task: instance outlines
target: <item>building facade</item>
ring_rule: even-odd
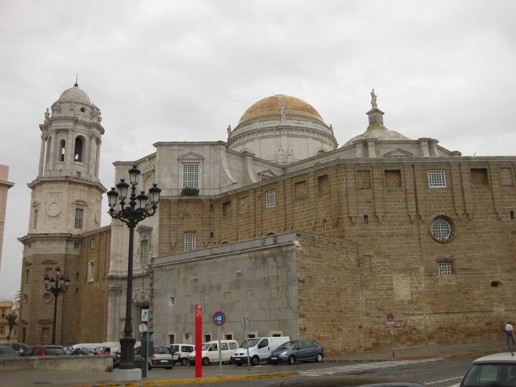
[[[366,129],[339,147],[333,130],[310,104],[291,96],[277,95],[259,101],[247,108],[235,128],[227,127],[227,141],[205,142],[157,142],[154,153],[135,160],[115,162],[116,181],[126,177],[133,164],[141,170],[140,187],[146,191],[156,182],[162,190],[158,213],[138,225],[134,244],[133,331],[136,335],[142,309],[148,310],[155,343],[193,342],[195,304],[203,305],[203,340],[218,338],[219,330],[210,320],[215,311],[223,311],[227,318],[219,333],[227,338],[243,339],[242,318],[250,320],[249,334],[257,336],[283,335],[316,338],[330,353],[389,348],[393,333],[399,346],[497,339],[501,324],[515,312],[509,296],[516,290],[514,252],[516,189],[514,183],[516,157],[463,157],[460,152],[447,150],[431,137],[413,140],[386,127],[373,90]],[[91,137],[84,137],[88,168],[79,175],[39,176],[33,184],[31,231],[20,240],[25,244],[22,283],[21,324],[27,342],[45,340],[50,315],[40,310],[48,298],[42,285],[30,280],[30,275],[42,275],[58,262],[72,279],[61,308],[62,343],[117,340],[122,334],[125,311],[128,230],[119,220],[107,227],[99,228],[94,219],[104,191],[94,172],[99,159],[101,128],[96,113],[81,120],[88,122]],[[54,106],[41,128],[55,142],[65,138],[71,145],[82,132],[70,133],[73,121],[67,121],[55,132]],[[78,101],[62,107],[58,114],[76,114],[76,105],[95,111],[77,86],[71,89]],[[84,229],[64,228],[80,205],[90,219]],[[52,218],[48,213],[53,201],[46,198],[60,192],[68,206]],[[51,156],[68,160],[70,173],[77,162],[66,150]],[[37,219],[44,237],[34,225],[34,209],[46,209],[47,216]],[[64,105],[63,95],[55,104]],[[91,325],[92,314],[99,325]],[[67,332],[72,320],[75,328]]]
[[[12,187],[14,183],[8,181],[9,167],[6,165],[0,165],[0,266],[1,268],[3,244],[3,241],[5,226],[6,211],[7,203],[8,189]]]

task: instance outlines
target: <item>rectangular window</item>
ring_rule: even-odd
[[[489,184],[488,173],[486,168],[472,168],[471,171],[471,179],[472,185],[481,186],[486,186]]]
[[[34,229],[37,229],[38,219],[38,209],[34,209],[34,219],[33,226],[34,224]]]
[[[224,218],[230,217],[231,215],[231,201],[227,201],[222,204],[222,214]]]
[[[82,229],[83,227],[83,220],[84,210],[82,209],[76,209],[75,211],[74,228],[78,229]]]
[[[193,251],[196,249],[196,234],[194,233],[185,233],[184,236],[184,252]]]
[[[271,190],[266,192],[266,208],[271,208],[276,206],[276,194],[275,190]]]
[[[449,261],[441,261],[443,262],[438,262],[438,275],[441,276],[448,276],[453,274],[452,267],[452,263]]]
[[[295,198],[297,200],[302,200],[308,198],[308,193],[306,181],[299,181],[301,182],[297,182],[294,184]]]
[[[446,183],[445,172],[444,170],[428,170],[428,179],[429,187],[432,188],[444,188],[446,187]]]
[[[90,249],[92,249],[96,248],[96,240],[97,239],[93,238],[91,239],[90,240]]]
[[[183,188],[199,188],[199,165],[197,164],[184,164],[183,167]]]
[[[499,175],[500,173],[500,185],[503,186],[513,186],[512,171],[510,168],[500,168]]]
[[[239,199],[239,214],[242,214],[247,213],[248,209],[248,198],[247,196]]]
[[[328,175],[322,175],[317,177],[317,186],[318,194],[321,195],[325,194],[329,192],[329,182]]]
[[[399,188],[402,186],[401,179],[401,171],[399,170],[386,170],[384,171],[385,181],[385,186],[388,187],[394,187]]]
[[[356,175],[357,181],[357,188],[360,189],[370,189],[371,187],[371,182],[370,171],[368,170],[358,170]]]
[[[88,283],[93,282],[94,282],[95,276],[95,262],[94,260],[90,260],[88,263],[88,267],[87,280]]]

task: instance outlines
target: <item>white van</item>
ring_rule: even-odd
[[[100,343],[100,350],[97,350],[98,354],[106,355],[110,355],[114,356],[115,353],[119,350],[120,350],[121,346],[120,342],[102,342],[104,343]]]
[[[93,355],[93,354],[97,354],[97,352],[102,349],[100,348],[102,347],[101,343],[78,343],[80,344],[75,344],[68,348],[72,351],[72,352],[77,349],[79,349]]]
[[[234,340],[220,340],[220,359],[219,356],[219,340],[215,340],[208,342],[204,343],[202,347],[202,364],[205,366],[210,365],[208,364],[221,361],[230,363],[232,361],[232,357],[235,351],[238,347],[238,342]],[[194,365],[195,363],[196,352],[195,351],[191,352],[188,358],[188,363]]]
[[[262,361],[266,361],[270,356],[272,351],[273,351],[282,344],[291,340],[290,336],[281,336],[279,337],[263,337],[249,338],[243,341],[233,355],[233,363],[239,366],[248,363],[248,355],[250,360],[250,364],[254,366],[258,365]]]
[[[178,362],[182,365],[187,365],[188,360],[188,356],[195,350],[195,346],[192,344],[174,343],[176,344],[171,344],[169,345],[169,349],[172,353],[177,354],[177,358],[174,362]]]

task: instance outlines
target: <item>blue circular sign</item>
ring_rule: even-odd
[[[226,319],[226,318],[225,314],[221,311],[218,311],[214,313],[212,317],[212,320],[215,325],[220,326],[224,324]]]

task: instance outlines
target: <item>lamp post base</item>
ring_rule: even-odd
[[[116,382],[132,382],[141,381],[142,379],[142,370],[139,368],[135,368],[133,369],[113,369],[112,373],[113,375],[113,381]]]

